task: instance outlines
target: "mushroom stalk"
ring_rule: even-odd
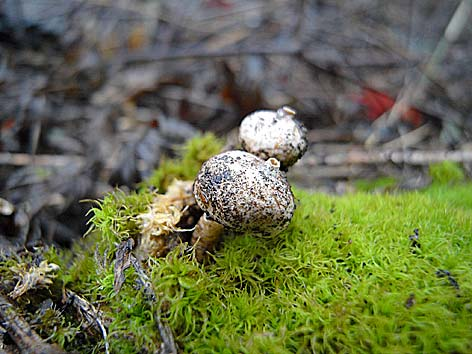
[[[196,260],[200,262],[204,261],[206,255],[214,250],[219,241],[225,227],[217,222],[216,222],[209,219],[206,214],[204,214],[199,220],[192,235],[191,243],[194,247]]]

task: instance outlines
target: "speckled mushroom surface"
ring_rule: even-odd
[[[280,161],[283,169],[290,167],[306,152],[307,148],[306,128],[299,122],[295,118],[295,111],[289,107],[284,106],[276,111],[268,110],[263,110],[257,111],[245,117],[241,123],[239,135],[240,141],[245,150],[265,160],[271,157],[273,157]]]
[[[194,184],[194,195],[199,206],[214,220],[229,228],[239,231],[249,231],[259,234],[273,234],[287,227],[293,215],[295,204],[293,195],[284,173],[279,170],[279,162],[275,159],[263,160],[247,152],[234,150],[222,153],[211,158],[202,165]]]

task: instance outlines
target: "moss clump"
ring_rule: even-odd
[[[128,194],[120,190],[117,190],[113,193],[109,193],[102,201],[97,201],[95,206],[90,209],[91,217],[90,222],[93,226],[89,231],[99,231],[104,244],[112,244],[130,238],[134,237],[139,234],[139,226],[136,217],[137,215],[146,211],[147,207],[152,201],[153,194],[147,190],[143,190],[139,192],[132,192]]]
[[[126,280],[119,293],[115,293],[113,284],[116,246],[119,241],[136,236],[137,230],[134,218],[145,207],[153,194],[144,188],[135,194],[112,193],[94,209],[92,221],[97,229],[70,253],[59,255],[50,251],[42,255],[47,261],[62,265],[54,287],[72,289],[102,311],[111,350],[116,353],[155,352],[162,344],[157,324],[158,319],[169,325],[182,352],[214,353],[373,352],[379,353],[416,352],[438,353],[443,352],[468,353],[472,351],[472,274],[470,270],[472,266],[472,184],[436,185],[424,191],[387,195],[360,193],[339,197],[294,190],[299,205],[289,228],[278,236],[269,238],[227,235],[221,248],[214,255],[211,264],[200,265],[179,246],[164,258],[149,258],[142,267],[152,286],[155,298],[146,293],[139,274],[132,268],[125,270]],[[69,350],[78,348],[85,352],[103,352],[103,341],[99,334],[79,337],[84,330],[77,319],[68,319],[58,335],[52,338]],[[13,259],[0,260],[0,269],[7,274]],[[0,289],[4,295],[15,285],[13,281],[5,281]],[[50,325],[41,329],[42,337],[52,336]],[[37,306],[22,307],[25,315],[36,312]]]
[[[461,182],[465,180],[465,174],[460,164],[456,162],[450,161],[445,161],[439,163],[431,164],[429,168],[429,172],[432,179],[433,183],[444,184],[449,183],[449,184]]]
[[[161,163],[159,168],[152,174],[148,180],[143,183],[143,187],[151,187],[156,188],[161,192],[165,192],[170,183],[175,179],[186,180],[193,180],[196,176],[201,165],[210,157],[219,153],[223,146],[222,142],[211,133],[207,133],[190,140],[180,151],[181,159],[164,159]]]
[[[95,289],[90,295],[95,301],[104,295],[113,320],[109,328],[111,345],[118,352],[152,351],[158,344],[159,335],[152,319],[159,312],[173,330],[180,348],[185,352],[290,352],[314,350],[320,352],[451,352],[464,353],[472,351],[472,335],[469,328],[472,320],[472,242],[470,238],[472,223],[472,209],[452,204],[446,194],[429,195],[414,192],[394,196],[360,194],[338,197],[295,191],[300,204],[289,229],[277,237],[268,239],[245,236],[226,238],[222,249],[215,254],[214,263],[203,267],[188,257],[179,257],[177,249],[166,258],[149,260],[147,268],[158,299],[151,304],[133,285],[135,280],[131,271],[124,289],[117,295],[113,294],[112,273],[110,268],[88,286]],[[420,238],[414,245],[410,237],[416,227]],[[472,188],[469,184],[468,203],[472,202]]]
[[[393,196],[383,196],[359,194],[339,198],[323,195],[311,195],[297,190],[300,205],[290,228],[277,238],[269,239],[254,238],[249,235],[226,239],[223,249],[215,255],[215,263],[203,268],[187,259],[170,258],[154,260],[155,265],[151,267],[153,283],[161,295],[160,303],[166,308],[166,318],[185,352],[289,352],[303,351],[332,352],[349,351],[384,352],[469,352],[472,348],[472,335],[469,329],[472,313],[471,305],[472,277],[469,270],[472,265],[472,243],[469,236],[472,210],[451,207],[448,202],[415,193]],[[419,245],[413,246],[410,236],[415,228],[419,229]],[[442,276],[445,269],[451,278]]]
[[[373,180],[363,179],[358,180],[354,183],[356,190],[366,192],[384,192],[389,191],[395,188],[397,184],[397,180],[392,177],[387,176],[385,177],[381,177]]]
[[[92,227],[89,232],[94,231],[100,233],[100,251],[103,252],[113,244],[129,238],[135,238],[140,234],[137,216],[145,212],[155,196],[155,190],[163,193],[174,179],[194,180],[202,163],[222,149],[222,143],[213,134],[208,133],[190,140],[181,150],[181,157],[177,159],[165,159],[161,165],[149,179],[142,183],[139,190],[128,193],[118,190],[105,196],[103,200],[96,202],[90,211],[91,216],[90,223]],[[112,247],[112,252],[116,248]]]

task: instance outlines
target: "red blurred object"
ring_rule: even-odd
[[[204,3],[206,7],[210,8],[229,9],[233,8],[233,4],[229,1],[221,0],[208,0]]]
[[[149,122],[149,126],[152,128],[158,128],[159,126],[159,121],[156,119],[154,119]]]
[[[361,95],[356,97],[356,101],[364,107],[366,111],[367,117],[369,120],[373,121],[380,117],[383,114],[391,109],[395,103],[395,99],[384,93],[370,88],[363,88]],[[423,116],[417,109],[410,107],[406,107],[400,118],[403,121],[411,124],[415,127],[419,127],[423,122]]]
[[[9,130],[13,128],[15,124],[15,120],[12,118],[7,118],[7,119],[1,122],[0,127],[0,131],[5,131]]]

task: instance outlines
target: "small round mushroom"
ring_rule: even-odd
[[[284,106],[276,111],[268,110],[262,110],[254,112],[243,119],[240,126],[239,138],[242,145],[245,150],[265,160],[272,157],[280,161],[282,170],[286,170],[296,162],[306,152],[307,148],[306,128],[300,122],[295,119],[296,111],[288,106]]]
[[[194,195],[197,203],[209,218],[230,229],[243,232],[248,231],[259,234],[272,234],[286,228],[292,217],[295,207],[294,197],[284,173],[280,171],[279,161],[274,158],[265,161],[247,152],[241,151],[227,151],[211,158],[203,164],[194,183]]]

